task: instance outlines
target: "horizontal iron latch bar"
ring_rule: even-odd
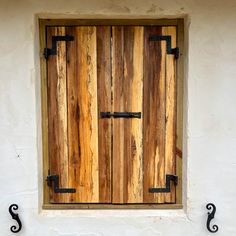
[[[115,113],[107,112],[101,112],[100,114],[101,118],[112,118],[110,117],[117,118],[141,118],[141,112],[113,112]]]

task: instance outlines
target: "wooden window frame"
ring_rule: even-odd
[[[119,25],[148,26],[148,25],[157,26],[177,26],[177,42],[180,52],[180,56],[177,62],[177,128],[176,132],[177,136],[176,145],[177,145],[176,160],[176,174],[179,178],[178,184],[176,187],[176,203],[172,204],[110,204],[112,203],[104,204],[95,203],[71,204],[54,204],[49,202],[49,188],[44,180],[43,186],[43,203],[42,208],[45,209],[179,209],[183,208],[182,199],[182,157],[183,135],[183,97],[184,65],[184,61],[183,57],[184,53],[184,19],[39,19],[40,54],[41,78],[41,95],[42,117],[42,131],[43,157],[43,180],[47,178],[49,166],[48,147],[48,133],[47,120],[48,116],[47,109],[47,78],[46,61],[43,56],[43,51],[46,46],[45,31],[47,26],[84,26]]]

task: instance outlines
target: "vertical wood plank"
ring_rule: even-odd
[[[175,152],[176,146],[176,69],[174,55],[167,55],[166,58],[166,111],[165,118],[166,122],[165,143],[165,173],[175,175],[176,171],[175,172],[176,166],[176,150]],[[172,27],[162,27],[162,35],[167,35],[171,36],[171,47],[174,48],[176,47],[176,27],[174,26]],[[171,183],[171,192],[165,194],[165,203],[175,203],[175,187],[172,181]]]
[[[135,27],[128,26],[124,27],[113,27],[112,46],[113,94],[113,111],[134,112],[142,112],[142,89],[143,67],[143,58],[142,54],[143,48],[143,27]],[[113,203],[142,203],[143,199],[143,177],[142,154],[142,119],[128,119],[120,118],[118,119],[113,119]]]
[[[81,202],[99,202],[98,189],[98,140],[97,135],[98,131],[97,116],[97,75],[96,71],[97,67],[96,62],[96,27],[78,27],[77,30],[78,43],[77,50],[77,63],[79,82],[78,89],[79,99],[79,108],[80,130],[84,132],[80,132],[80,144],[81,142],[80,151],[79,174],[78,178],[79,184],[77,188],[79,197],[77,200]]]
[[[183,184],[182,177],[183,179],[182,166],[182,158],[184,158],[182,151],[183,147],[183,108],[184,86],[184,59],[182,55],[185,55],[184,44],[184,25],[183,20],[179,20],[178,22],[178,26],[176,28],[177,34],[177,38],[176,40],[178,44],[178,46],[180,50],[180,56],[177,63],[176,64],[176,94],[177,92],[176,101],[177,104],[176,107],[177,112],[176,117],[176,155],[176,174],[178,175],[179,181],[178,179],[178,184],[176,187],[176,204],[182,204],[182,188]]]
[[[133,27],[125,27],[124,36],[124,79],[125,101],[125,111],[140,112],[143,116],[142,107],[142,99],[143,77],[143,27]],[[127,203],[143,203],[143,167],[142,163],[143,159],[142,146],[142,119],[126,119],[125,122],[125,157],[124,157],[127,161],[127,168],[125,169],[127,172],[128,183],[127,186]]]
[[[149,37],[152,35],[161,35],[162,32],[161,27],[145,27],[144,34],[144,68],[143,111],[144,115],[143,119],[144,161],[144,202],[148,203],[152,203],[156,202],[160,203],[164,202],[164,193],[153,194],[148,192],[149,188],[154,187],[159,188],[165,186],[165,172],[164,174],[165,166],[165,70],[163,70],[165,55],[162,55],[163,51],[163,45],[160,41],[154,42],[149,42]]]
[[[100,114],[100,112],[111,111],[111,49],[111,27],[107,26],[101,26],[97,28],[97,75],[98,97],[98,117]],[[99,203],[111,203],[111,119],[99,119],[98,124],[98,142],[99,150],[98,148],[99,162]]]
[[[97,101],[97,74],[96,51],[96,27],[77,27],[69,31],[75,36],[74,46],[68,47],[68,92],[69,96],[68,103],[68,112],[69,140],[70,146],[69,150],[70,168],[70,181],[71,185],[75,186],[76,190],[75,198],[71,197],[70,201],[73,202],[89,203],[99,202],[98,186],[99,182],[98,173],[98,146]]]
[[[59,187],[64,187],[68,186],[68,150],[67,127],[67,109],[66,70],[66,46],[65,42],[57,42],[57,55],[49,56],[48,63],[47,62],[48,70],[48,120],[49,132],[48,136],[49,144],[50,172],[50,174],[55,175],[59,174]],[[65,27],[48,27],[47,32],[47,47],[51,49],[52,36],[56,36],[65,35]],[[67,194],[56,194],[51,190],[51,201],[60,203],[67,202]]]
[[[128,195],[123,191],[126,191],[125,185],[126,185],[124,181],[127,179],[124,175],[125,174],[124,167],[125,169],[124,156],[124,118],[118,119],[113,120],[113,125],[112,129],[113,135],[113,151],[112,149],[113,154],[112,171],[113,175],[112,182],[112,203],[123,203],[127,200],[124,197]],[[118,111],[124,111],[124,76],[123,72],[124,70],[123,58],[124,50],[124,31],[122,26],[117,27],[112,27],[112,72],[113,94],[113,112]]]
[[[79,79],[77,65],[77,51],[78,51],[77,47],[78,43],[76,27],[67,27],[66,30],[67,35],[70,35],[74,37],[74,41],[67,42],[67,76],[68,106],[68,130],[69,152],[69,186],[75,188],[77,187],[78,183],[78,175],[80,155],[80,146],[81,144],[80,139],[80,135],[81,131],[79,121],[80,123],[79,99],[79,92],[78,88],[79,84]],[[77,202],[77,194],[69,194],[69,202],[73,203]]]

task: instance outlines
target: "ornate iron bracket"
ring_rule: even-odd
[[[76,189],[72,188],[59,188],[59,175],[48,175],[46,181],[47,181],[47,185],[50,187],[52,187],[52,182],[54,182],[54,192],[57,193],[75,193],[76,191]]]
[[[16,204],[12,204],[11,206],[10,204],[9,211],[10,215],[11,213],[12,219],[16,220],[18,224],[18,229],[16,225],[11,226],[10,230],[12,231],[10,232],[16,233],[20,232],[20,231],[22,228],[22,224],[21,222],[18,214],[13,212],[13,210],[18,210],[18,205]]]
[[[107,112],[101,112],[100,114],[101,118],[112,118],[110,117],[117,118],[141,118],[141,112],[113,112],[115,113]]]
[[[171,48],[171,36],[169,35],[165,36],[161,35],[154,35],[149,37],[149,41],[166,41],[166,43],[167,51],[166,49],[167,54],[173,54],[176,60],[177,59],[179,58],[179,49],[178,47],[174,48]]]
[[[164,188],[149,188],[149,192],[152,193],[170,192],[171,188],[170,187],[170,182],[173,181],[175,186],[178,184],[178,176],[172,175],[166,175],[166,187]]]
[[[60,41],[73,41],[74,39],[74,37],[69,35],[64,35],[66,36],[52,36],[52,47],[51,49],[47,48],[44,49],[44,56],[46,60],[49,56],[50,55],[56,55],[57,53],[57,42]]]
[[[216,212],[216,206],[212,203],[208,203],[206,206],[207,209],[212,211],[210,212],[208,212],[208,216],[206,225],[209,232],[214,233],[216,233],[218,230],[218,226],[216,225],[212,225],[214,226],[210,227],[211,220],[214,219],[214,216]]]

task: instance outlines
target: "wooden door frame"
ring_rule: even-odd
[[[180,18],[181,19],[39,19],[40,56],[41,87],[42,127],[42,136],[43,172],[43,180],[47,178],[49,166],[48,147],[48,132],[47,121],[48,117],[47,104],[47,76],[46,61],[43,55],[43,51],[46,46],[46,40],[45,35],[47,26],[101,26],[118,25],[149,26],[177,26],[177,42],[180,52],[180,56],[177,62],[177,128],[176,132],[177,136],[176,144],[177,148],[176,157],[176,173],[179,178],[178,184],[176,187],[176,203],[172,204],[110,204],[112,203],[104,204],[63,204],[52,204],[49,200],[49,189],[45,180],[43,186],[43,203],[42,208],[45,209],[179,209],[183,208],[182,199],[182,158],[183,136],[183,100],[184,66],[184,19]]]

